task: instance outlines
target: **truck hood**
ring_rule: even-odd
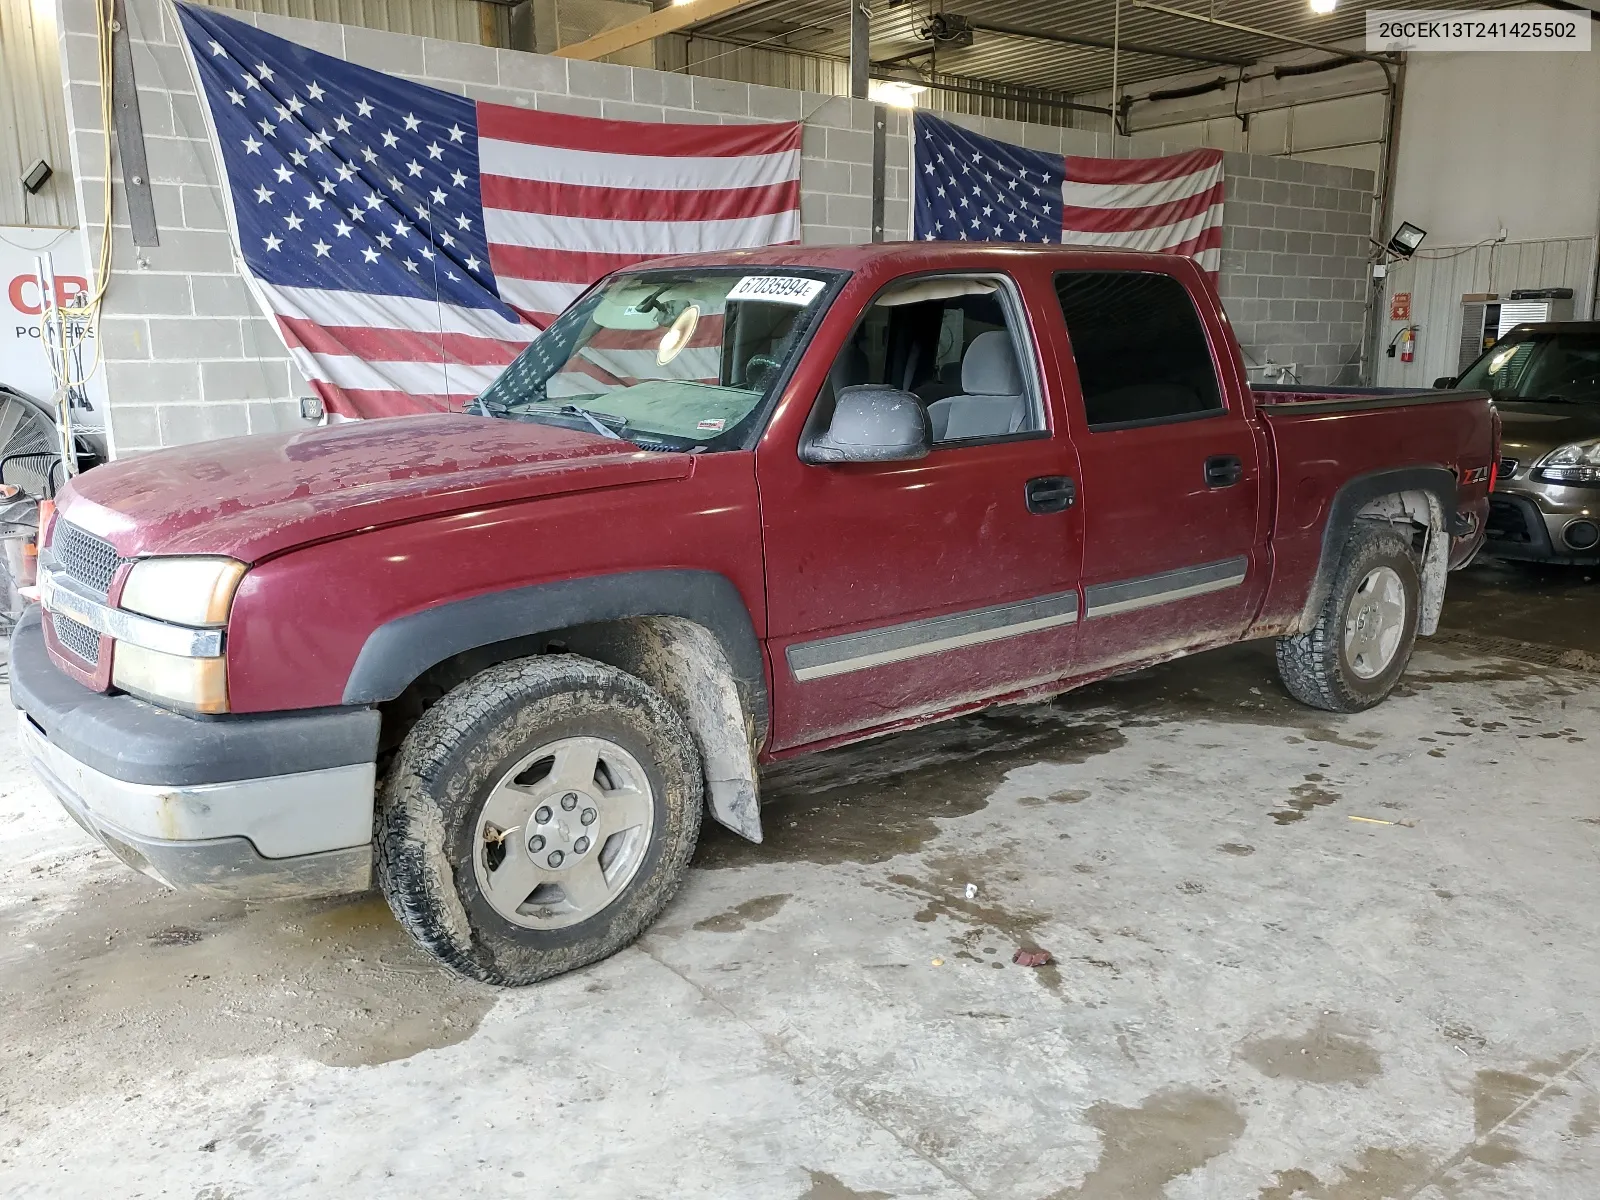
[[[61,517],[111,542],[121,555],[219,553],[253,563],[301,544],[340,536],[362,529],[544,496],[683,478],[694,470],[691,455],[642,451],[632,444],[572,430],[461,414],[438,414],[354,422],[290,434],[243,437],[153,453],[99,467],[73,480],[59,503]]]
[[[1568,443],[1600,437],[1600,405],[1590,404],[1507,401],[1497,401],[1495,406],[1502,419],[1502,454],[1526,464]]]

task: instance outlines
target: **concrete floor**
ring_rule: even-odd
[[[1338,719],[1297,707],[1278,690],[1266,646],[1215,653],[1086,690],[1051,705],[1006,710],[828,755],[772,773],[766,846],[709,832],[683,893],[638,946],[596,967],[516,994],[454,981],[409,947],[379,900],[249,908],[171,896],[89,847],[5,749],[0,790],[0,1196],[232,1197],[433,1196],[844,1198],[931,1197],[1115,1200],[1587,1197],[1600,1194],[1600,1065],[1592,1016],[1600,986],[1600,906],[1592,901],[1600,832],[1600,677],[1553,665],[1549,651],[1498,658],[1510,641],[1600,652],[1600,593],[1579,575],[1481,567],[1453,582],[1449,636],[1420,654],[1399,695],[1370,714]],[[1010,962],[1017,947],[1048,947],[1057,965],[1028,970]]]

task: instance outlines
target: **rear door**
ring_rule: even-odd
[[[781,749],[917,719],[1068,673],[1078,604],[1079,524],[1065,498],[1076,470],[1070,445],[1046,411],[1035,334],[1015,279],[996,273],[902,278],[881,292],[845,345],[800,437],[827,426],[835,389],[866,382],[912,391],[929,411],[936,438],[931,454],[919,461],[873,464],[813,465],[800,461],[793,431],[779,444],[763,442],[757,463],[768,579],[769,646],[774,682],[773,748]]]
[[[1217,367],[1234,368],[1231,336],[1214,314],[1197,306],[1181,273],[1196,270],[1176,260],[1172,272],[1089,270],[1059,272],[1054,281],[1079,385],[1077,398],[1068,400],[1069,418],[1080,459],[1084,554],[1084,618],[1077,645],[1079,670],[1091,671],[1242,635],[1258,604],[1265,580],[1263,451],[1252,419],[1228,398],[1242,391],[1242,379],[1225,388]]]

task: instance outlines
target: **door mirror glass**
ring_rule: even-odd
[[[1436,389],[1451,389],[1455,387],[1457,382],[1456,377],[1450,376],[1442,376],[1435,379],[1432,386]]]
[[[811,464],[872,463],[916,460],[928,455],[932,439],[928,415],[915,394],[884,385],[865,384],[845,387],[838,392],[833,417],[826,431],[810,439],[802,448],[801,459]]]

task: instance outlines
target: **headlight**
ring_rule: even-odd
[[[1600,485],[1600,439],[1564,445],[1543,458],[1533,473],[1534,478],[1555,483],[1587,485]]]
[[[191,626],[218,626],[226,624],[234,594],[245,571],[245,565],[233,559],[217,557],[147,558],[136,563],[130,572],[120,597],[121,608],[158,619]]]
[[[112,683],[118,688],[161,704],[201,713],[222,713],[228,711],[225,663],[224,657],[199,658],[174,655],[152,650],[127,642],[118,641],[114,648]]]

